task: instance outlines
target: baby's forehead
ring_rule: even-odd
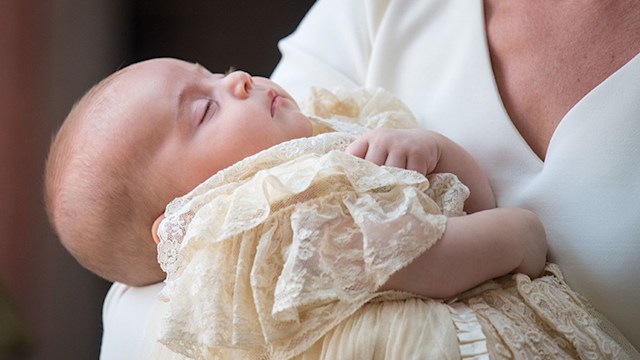
[[[173,127],[178,111],[179,95],[182,87],[188,86],[189,79],[197,78],[197,65],[173,59],[157,59],[128,66],[106,78],[89,91],[78,104],[75,116],[83,132],[91,141],[111,143],[116,142],[126,145],[140,144],[136,146],[157,146],[159,143],[151,144],[151,137],[158,141],[167,136]]]
[[[157,58],[132,64],[110,75],[94,87],[86,96],[89,104],[98,105],[103,102],[108,101],[123,103],[127,100],[154,96],[161,100],[166,96],[176,95],[180,88],[193,79],[208,73],[207,69],[198,64],[170,58]],[[136,105],[135,101],[128,105]]]
[[[131,101],[147,92],[152,96],[153,86],[143,86],[153,78],[144,79],[148,76],[143,69],[129,66],[120,70],[106,78],[89,90],[76,106],[81,119],[96,124],[104,123],[110,118],[123,113],[127,113],[139,106],[144,105],[139,101]]]
[[[121,116],[132,111],[132,102],[123,102],[116,88],[118,84],[118,78],[107,78],[89,91],[74,107],[67,119],[66,127],[70,137],[74,140],[70,143],[79,151],[84,152],[87,156],[101,159],[113,152],[109,149],[121,148],[128,142],[123,135],[131,133],[136,130],[129,125],[133,122]]]
[[[84,131],[90,140],[103,143],[107,146],[118,144],[122,152],[135,146],[135,152],[140,153],[157,146],[163,139],[167,137],[172,128],[171,123],[175,118],[177,99],[180,86],[180,63],[165,61],[150,61],[132,65],[123,69],[107,78],[88,93],[79,108],[79,115],[82,123],[86,124]]]
[[[171,59],[153,59],[128,66],[111,75],[97,85],[95,91],[95,106],[103,102],[110,102],[125,106],[148,105],[140,103],[154,99],[160,101],[167,100],[166,97],[177,95],[178,90],[192,72],[188,71],[196,65],[182,61]]]

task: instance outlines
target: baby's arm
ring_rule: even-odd
[[[441,239],[407,266],[394,274],[379,290],[400,290],[434,298],[446,298],[462,292],[493,278],[508,274],[518,272],[526,274],[533,278],[539,276],[544,267],[547,249],[546,237],[543,226],[536,215],[528,210],[513,208],[498,208],[478,212],[465,216],[448,218],[446,229]]]
[[[465,203],[464,210],[469,213],[496,207],[495,200],[487,179],[479,166],[467,151],[457,144],[439,133],[422,129],[375,129],[361,136],[346,149],[347,152],[380,165],[392,166],[414,170],[426,175],[432,173],[454,173],[470,190],[470,196]]]

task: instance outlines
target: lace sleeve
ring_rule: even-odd
[[[347,303],[359,303],[368,300],[373,292],[388,280],[389,276],[405,266],[430,247],[440,238],[445,228],[447,216],[462,215],[463,200],[468,196],[468,189],[451,174],[435,174],[430,177],[430,182],[424,181],[418,186],[399,186],[366,193],[353,193],[333,194],[323,201],[300,204],[293,212],[290,219],[293,232],[292,243],[287,251],[285,264],[276,286],[273,315],[276,319],[284,321],[298,320],[297,309],[328,299],[335,299]],[[398,170],[393,168],[386,168],[393,173]]]

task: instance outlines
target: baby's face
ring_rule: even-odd
[[[311,136],[312,126],[288,93],[269,79],[251,76],[239,70],[226,75],[211,73],[201,66],[174,59],[155,59],[133,65],[121,74],[111,91],[118,102],[116,119],[125,137],[133,139],[132,151],[147,156],[150,176],[159,176],[164,178],[162,182],[170,185],[178,195],[184,194],[218,171],[229,166],[242,159],[272,146],[292,139]]]

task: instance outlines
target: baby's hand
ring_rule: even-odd
[[[521,257],[521,261],[517,268],[512,271],[515,273],[523,273],[532,278],[536,278],[543,272],[546,260],[548,249],[548,245],[544,228],[542,223],[536,214],[528,210],[520,209],[512,209],[513,214],[520,220],[521,230],[514,234],[513,238],[520,242]]]
[[[433,172],[441,158],[440,134],[422,129],[374,129],[359,137],[347,147],[346,152],[379,165],[383,165],[414,170],[425,175]]]

